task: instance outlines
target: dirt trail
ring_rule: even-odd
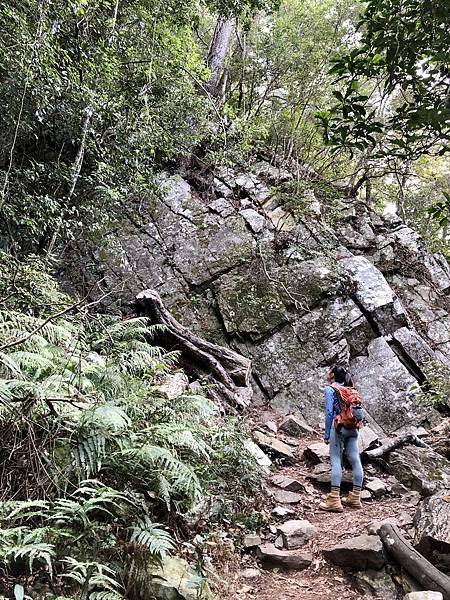
[[[341,569],[330,564],[323,557],[322,550],[346,539],[366,533],[366,527],[371,521],[394,517],[407,522],[414,514],[418,499],[413,496],[400,498],[385,496],[381,499],[365,502],[362,510],[345,509],[343,513],[328,513],[318,510],[318,503],[325,497],[326,488],[314,486],[305,478],[314,468],[301,458],[305,447],[321,439],[316,437],[300,439],[296,452],[298,465],[280,468],[277,473],[288,475],[305,484],[306,492],[299,492],[303,499],[296,505],[290,505],[296,512],[288,519],[306,519],[316,526],[318,535],[301,549],[313,553],[314,559],[310,567],[303,571],[286,571],[274,568],[266,569],[260,568],[260,576],[249,579],[241,576],[236,585],[236,598],[266,600],[338,600],[342,599],[351,600],[369,598],[368,594],[357,591],[354,579]],[[253,554],[243,555],[242,568],[261,567]],[[267,529],[262,535],[268,539],[273,540],[275,536]],[[277,521],[274,517],[271,524],[276,525]],[[383,474],[377,473],[377,476],[383,478]]]

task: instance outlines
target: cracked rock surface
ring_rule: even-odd
[[[417,393],[435,362],[450,366],[450,269],[442,256],[427,252],[419,235],[395,217],[383,217],[355,201],[332,228],[321,222],[321,205],[311,188],[309,208],[299,216],[291,209],[290,198],[276,193],[275,185],[291,180],[290,174],[260,160],[248,174],[228,168],[218,173],[206,195],[178,175],[160,177],[160,193],[128,200],[124,221],[100,240],[87,237],[65,259],[65,280],[76,280],[76,272],[83,274],[76,285],[82,292],[102,278],[97,294],[111,293],[104,300],[110,307],[130,311],[135,296],[144,289],[155,288],[175,318],[201,336],[234,349],[253,359],[253,403],[267,404],[283,415],[294,415],[304,424],[318,428],[322,418],[323,383],[328,366],[338,361],[349,364],[366,403],[369,423],[380,438],[393,434],[406,424],[433,426],[436,415],[417,401]]]

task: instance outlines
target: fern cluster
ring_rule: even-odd
[[[163,394],[161,384],[176,369],[177,353],[164,351],[148,341],[156,330],[144,317],[122,320],[102,315],[80,313],[69,317],[49,320],[44,313],[34,314],[0,306],[0,424],[2,468],[0,472],[0,566],[10,575],[0,583],[0,594],[10,595],[14,583],[27,581],[26,594],[34,599],[32,581],[45,582],[62,597],[90,600],[119,600],[127,596],[127,573],[140,561],[162,560],[176,546],[167,524],[183,523],[186,534],[193,525],[192,515],[216,498],[227,499],[236,513],[242,510],[248,495],[258,488],[260,475],[256,464],[244,449],[245,433],[239,421],[222,418],[206,395],[186,393],[171,401]]]

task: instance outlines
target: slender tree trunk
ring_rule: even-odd
[[[405,196],[404,192],[406,181],[406,175],[403,175],[401,179],[402,180],[398,179],[399,183],[399,191],[398,195],[396,211],[397,215],[401,217],[404,222],[405,220],[405,212],[404,208]]]
[[[229,18],[219,17],[216,23],[207,58],[207,63],[211,71],[211,75],[208,86],[211,94],[215,97],[220,97],[221,88],[220,83],[223,79],[225,68],[226,56],[229,48],[234,26],[234,20]]]
[[[407,182],[409,167],[408,161],[404,166],[404,172],[400,178],[400,176],[396,168],[395,172],[395,176],[397,180],[399,188],[399,191],[397,199],[396,214],[402,218],[403,222],[406,222],[406,217],[404,205],[405,205],[405,189]]]
[[[365,199],[367,204],[370,206],[372,201],[372,183],[370,178],[369,177],[366,181],[365,190],[366,194],[366,198]]]
[[[72,198],[79,180],[84,159],[87,138],[94,113],[93,105],[91,101],[85,108],[82,126],[80,142],[75,160],[72,169],[72,176],[70,189],[65,199],[67,207]],[[114,40],[116,29],[119,4],[120,0],[116,0],[114,6],[110,32],[105,44],[106,48],[110,48]],[[63,223],[64,215],[64,210],[60,221],[52,235],[47,250],[48,255],[52,253]],[[93,91],[97,90],[100,80],[100,75],[98,75],[94,83]]]
[[[372,149],[368,149],[361,155],[358,161],[354,172],[351,176],[349,182],[347,186],[347,195],[350,197],[356,197],[358,191],[363,184],[367,181],[368,177],[368,163]],[[362,170],[362,176],[360,174]]]
[[[236,27],[236,35],[241,53],[241,57],[242,65],[238,88],[239,89],[238,104],[238,108],[239,112],[243,112],[245,115],[245,104],[244,85],[245,77],[246,65],[248,54],[248,45],[246,33],[241,37],[238,30],[238,27]]]

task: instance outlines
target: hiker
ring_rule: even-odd
[[[328,384],[325,388],[325,429],[324,440],[330,447],[331,475],[331,491],[324,502],[320,503],[319,509],[333,512],[343,512],[343,504],[351,508],[362,508],[360,495],[363,482],[363,471],[358,448],[358,429],[362,422],[362,416],[361,399],[354,387],[351,375],[347,370],[340,366],[334,366],[327,375]],[[340,499],[340,488],[342,476],[342,459],[344,450],[352,467],[353,475],[353,488],[346,498]]]

